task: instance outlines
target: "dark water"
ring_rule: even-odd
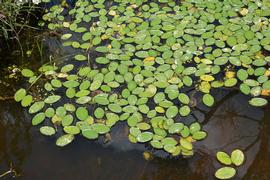
[[[0,174],[7,172],[10,168],[12,163],[13,169],[18,173],[16,178],[14,173],[8,173],[0,179],[43,180],[83,180],[87,179],[96,180],[116,180],[135,179],[146,180],[150,179],[161,180],[195,180],[214,179],[215,170],[221,166],[216,160],[215,157],[216,152],[220,150],[230,152],[234,149],[239,148],[245,152],[246,160],[243,166],[237,168],[237,176],[233,179],[260,180],[270,180],[270,106],[259,108],[252,107],[248,105],[249,97],[243,95],[234,91],[230,92],[224,90],[216,92],[218,101],[214,107],[210,109],[199,109],[194,111],[194,115],[203,125],[203,129],[208,132],[208,136],[206,140],[195,143],[195,154],[193,157],[186,159],[180,157],[176,158],[172,158],[161,152],[152,151],[147,145],[137,144],[131,144],[127,138],[127,128],[124,124],[116,125],[112,131],[112,141],[105,145],[102,138],[98,141],[93,142],[79,137],[70,145],[61,149],[55,145],[55,137],[50,138],[42,136],[39,132],[38,128],[31,126],[31,118],[26,111],[20,105],[9,98],[21,84],[22,82],[5,77],[12,73],[7,67],[13,64],[26,64],[35,68],[42,64],[40,60],[39,53],[35,53],[31,58],[19,58],[16,56],[2,56],[1,62],[0,106]],[[60,55],[64,49],[57,49],[61,47],[59,41],[47,41],[47,47],[43,53],[53,52]],[[144,160],[143,155],[143,151],[148,151],[153,153],[153,159],[149,161]],[[71,53],[69,50],[66,49],[63,51]]]

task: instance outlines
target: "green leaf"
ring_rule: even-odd
[[[87,60],[87,57],[81,54],[79,54],[74,57],[75,59],[75,60],[79,61],[83,61]]]
[[[193,148],[193,147],[192,143],[187,140],[183,138],[181,138],[180,141],[180,145],[187,150],[192,150]]]
[[[67,145],[71,143],[74,139],[74,135],[70,134],[66,134],[64,135],[59,137],[56,142],[56,145],[62,147]]]
[[[206,132],[202,131],[198,131],[192,134],[192,138],[196,140],[202,140],[206,138],[207,134]]]
[[[108,106],[109,110],[111,110],[113,112],[118,113],[122,112],[122,107],[118,104],[109,104]]]
[[[46,136],[51,136],[55,134],[56,132],[54,128],[49,126],[44,126],[40,128],[41,135],[42,134]]]
[[[166,112],[166,116],[169,118],[174,118],[178,113],[178,108],[176,106],[172,106],[168,108]]]
[[[197,122],[195,122],[191,124],[189,128],[190,129],[190,133],[192,134],[201,130],[201,125]]]
[[[26,95],[26,90],[22,88],[20,89],[15,93],[14,98],[16,102],[20,102]]]
[[[103,118],[105,113],[105,112],[102,108],[98,107],[94,112],[95,117],[99,119]]]
[[[138,142],[144,143],[150,141],[153,137],[153,133],[149,132],[144,132],[140,134],[139,134],[136,139],[137,139]]]
[[[33,97],[31,95],[27,95],[22,99],[21,104],[24,108],[25,107],[29,106],[32,102],[33,101]]]
[[[50,95],[52,96],[48,96],[44,101],[45,103],[50,104],[51,104],[55,103],[61,99],[61,96],[57,95]]]
[[[110,131],[110,127],[104,124],[100,123],[94,123],[96,124],[92,124],[91,126],[93,130],[94,130],[99,134],[105,134],[109,132]]]
[[[257,107],[262,106],[263,106],[267,105],[268,101],[266,99],[262,98],[252,98],[249,102],[250,105],[255,106],[259,106]]]
[[[176,134],[180,133],[184,126],[184,124],[182,123],[175,123],[171,125],[168,130],[170,134],[173,134],[178,133]]]
[[[217,153],[217,158],[220,163],[227,165],[231,165],[232,162],[230,157],[227,153],[220,151]]]
[[[27,78],[32,77],[34,76],[34,75],[33,71],[29,69],[23,69],[21,72],[21,74],[25,77],[29,77]]]
[[[82,135],[86,138],[91,140],[99,138],[98,137],[98,133],[94,130],[90,128],[86,128],[82,130]]]
[[[33,114],[41,110],[45,105],[46,104],[42,101],[38,101],[40,102],[36,102],[31,106],[30,107],[28,112],[31,114]]]
[[[88,110],[84,107],[79,107],[76,111],[76,116],[79,120],[83,121],[87,119],[88,115]]]
[[[43,122],[44,121],[46,116],[45,117],[45,113],[39,113],[35,115],[32,120],[32,125],[34,125],[34,126],[39,124]]]
[[[230,167],[224,167],[219,169],[218,169],[215,174],[215,177],[219,179],[229,179],[235,176],[236,172],[236,170],[234,168]]]
[[[214,102],[214,97],[212,95],[208,94],[204,94],[203,98],[203,102],[205,105],[210,107],[213,106]]]
[[[76,126],[66,126],[65,125],[64,130],[66,133],[75,135],[80,133],[80,129]]]
[[[244,154],[241,150],[237,149],[235,150],[231,153],[231,160],[234,165],[238,166],[242,165],[245,159]]]

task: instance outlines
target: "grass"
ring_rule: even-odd
[[[14,0],[0,0],[0,41],[5,41],[5,45],[8,46],[15,41],[16,41],[20,48],[22,55],[24,54],[23,52],[23,48],[20,40],[22,32],[27,29],[39,29],[34,26],[31,25],[31,21],[34,19],[38,19],[38,18],[35,13],[42,9],[40,9],[37,5],[31,3],[21,4],[16,3]]]

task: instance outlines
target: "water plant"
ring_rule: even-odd
[[[42,18],[48,23],[49,30],[59,30],[63,32],[61,39],[63,46],[70,46],[78,52],[71,61],[60,64],[44,64],[37,73],[29,69],[22,69],[21,74],[28,79],[29,87],[19,89],[15,95],[15,100],[28,109],[29,113],[33,114],[32,125],[42,125],[39,132],[50,137],[56,133],[60,136],[55,143],[59,146],[64,146],[72,142],[78,133],[87,139],[93,140],[102,135],[109,133],[111,128],[119,122],[126,122],[129,127],[129,140],[133,143],[149,143],[154,149],[163,150],[174,156],[190,156],[194,153],[193,144],[206,138],[207,134],[198,121],[186,125],[182,120],[189,117],[192,113],[193,108],[201,102],[207,107],[215,106],[215,98],[211,93],[219,89],[238,89],[244,94],[252,96],[249,102],[251,106],[265,106],[270,92],[269,70],[270,56],[267,55],[270,49],[270,38],[268,17],[270,13],[269,3],[265,1],[249,1],[227,0],[221,2],[216,0],[208,1],[195,1],[191,0],[181,1],[160,0],[156,1],[136,0],[123,1],[119,0],[106,1],[102,0],[93,0],[89,1],[79,0],[71,9],[65,9],[61,4],[52,6]],[[37,93],[31,89],[36,86],[40,87],[43,93]],[[228,171],[233,174],[233,170],[227,169],[218,171],[218,175]],[[193,91],[200,96],[197,100],[193,97]]]
[[[233,167],[229,167],[229,165],[233,165],[237,167],[242,165],[244,162],[245,158],[244,154],[241,150],[237,149],[236,149],[231,153],[230,157],[227,153],[221,151],[217,152],[216,156],[218,161],[222,164],[226,165],[226,166],[221,168],[217,170],[215,174],[216,178],[221,179],[229,179],[235,176],[236,174],[236,169]]]

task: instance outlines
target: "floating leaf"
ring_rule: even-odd
[[[42,101],[38,101],[40,102],[36,102],[30,107],[28,112],[31,114],[35,113],[41,110],[45,105],[46,104]]]
[[[16,102],[20,102],[22,99],[23,101],[23,99],[26,95],[26,90],[22,88],[20,89],[15,93],[14,98]]]
[[[244,154],[241,150],[237,149],[235,150],[231,153],[231,160],[234,165],[239,166],[243,164],[244,160]]]
[[[107,125],[99,123],[94,123],[96,124],[91,125],[91,128],[97,132],[99,134],[105,134],[109,132],[110,130],[110,129]]]
[[[83,121],[87,119],[88,115],[88,110],[84,107],[79,107],[76,111],[76,116],[79,120]]]
[[[81,54],[79,54],[74,57],[75,59],[75,60],[79,61],[83,61],[87,60],[87,57]]]
[[[184,124],[182,123],[175,123],[171,125],[169,129],[168,128],[169,133],[173,134],[176,133],[180,133],[184,126]]]
[[[65,125],[64,130],[66,133],[75,135],[80,133],[80,129],[78,127],[74,126],[66,126]]]
[[[263,106],[267,105],[268,101],[266,99],[262,98],[253,98],[249,101],[249,105],[250,104],[253,106]]]
[[[46,116],[45,117],[45,113],[39,113],[35,115],[32,120],[32,125],[37,125],[43,122],[44,121]]]
[[[169,118],[174,118],[178,113],[178,108],[176,106],[172,106],[168,108],[166,112],[166,116]]]
[[[27,107],[28,106],[32,103],[33,99],[34,98],[30,95],[25,95],[27,96],[24,96],[21,102],[21,104],[23,107]]]
[[[203,98],[203,102],[205,105],[210,107],[213,106],[214,102],[214,99],[212,95],[208,94],[204,94]]]
[[[192,134],[192,138],[196,140],[202,140],[206,138],[207,134],[206,132],[202,131],[198,131]]]
[[[61,99],[61,96],[57,95],[50,95],[52,96],[48,96],[44,101],[45,103],[50,104],[51,104],[55,103]]]
[[[144,132],[142,133],[137,136],[137,141],[142,143],[150,141],[153,137],[153,133],[149,132]]]
[[[231,162],[231,158],[227,153],[220,151],[217,153],[217,158],[220,163],[227,165],[231,165],[232,161]]]
[[[93,139],[97,139],[98,137],[98,133],[94,130],[90,128],[86,128],[88,129],[83,129],[82,132],[82,134],[85,138],[93,140]]]
[[[224,167],[219,169],[218,169],[215,174],[216,178],[221,179],[229,179],[235,176],[236,172],[236,170],[234,168],[230,167]]]
[[[56,132],[54,128],[49,126],[44,126],[40,128],[41,135],[42,134],[47,136],[51,136],[55,134]]]
[[[99,118],[103,118],[103,117],[105,113],[105,112],[102,108],[98,107],[94,112],[95,117],[101,119]]]
[[[66,134],[64,135],[59,137],[56,142],[56,145],[62,147],[67,145],[71,143],[74,139],[74,135],[70,134]]]
[[[33,71],[29,69],[23,69],[21,72],[21,74],[25,77],[29,77],[27,78],[32,77],[34,76],[34,75]]]
[[[180,145],[187,150],[192,150],[193,148],[193,147],[192,143],[187,140],[188,139],[180,138]]]

